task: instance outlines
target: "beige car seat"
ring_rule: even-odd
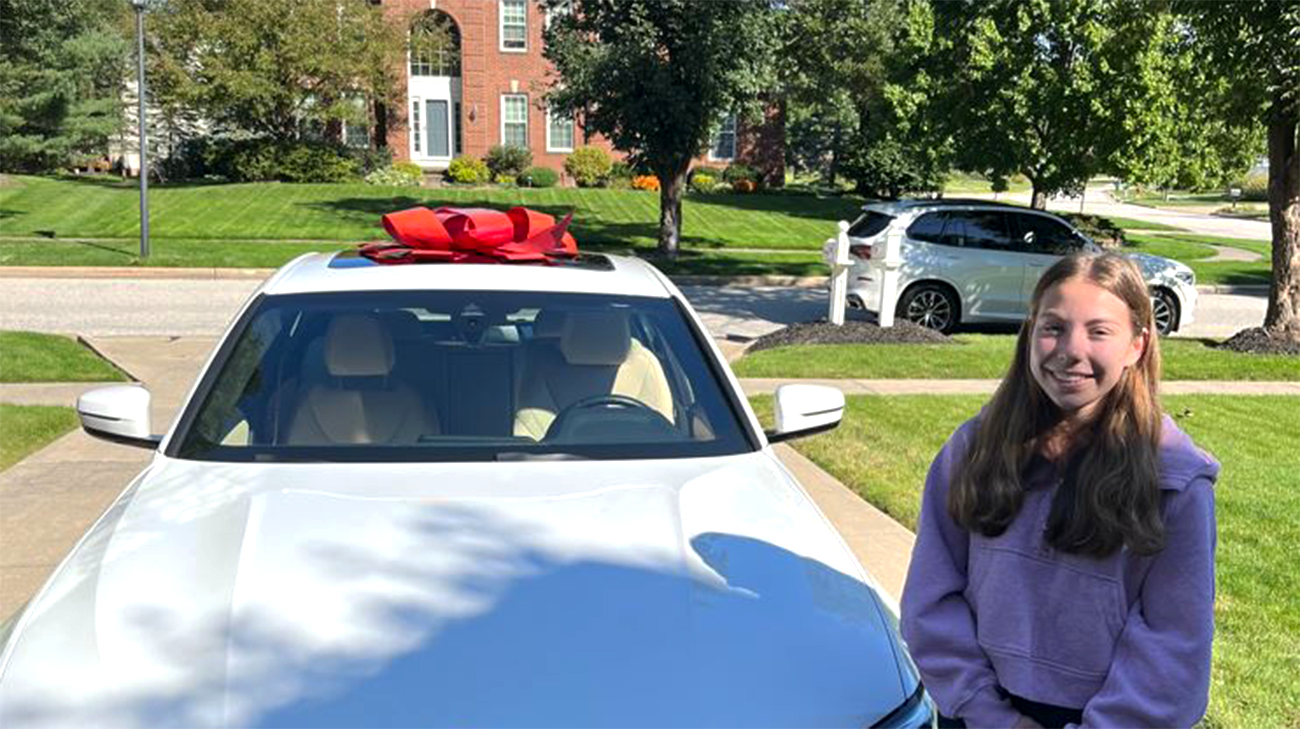
[[[544,345],[531,348],[522,364],[513,433],[540,441],[559,412],[573,403],[593,396],[614,394],[634,398],[660,413],[670,422],[674,422],[673,399],[667,379],[658,358],[631,335],[627,313],[618,311],[573,311],[563,317],[557,346]]]
[[[368,314],[346,314],[332,319],[325,334],[322,354],[326,376],[319,382],[311,384],[301,396],[290,427],[287,445],[379,444],[388,445],[416,444],[421,436],[437,434],[436,418],[424,408],[421,400],[413,389],[391,377],[394,366],[394,344],[388,329],[378,317]]]

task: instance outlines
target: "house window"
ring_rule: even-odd
[[[459,77],[461,73],[460,65],[461,45],[460,32],[454,20],[440,11],[433,11],[420,17],[411,26],[409,51],[411,76],[436,76]]]
[[[418,98],[413,100],[412,106],[411,123],[411,128],[413,144],[413,151],[417,154],[421,152],[421,139],[422,135],[420,111],[421,102]]]
[[[525,51],[527,47],[527,0],[499,0],[500,38],[500,51]]]
[[[711,141],[710,145],[709,160],[733,160],[736,155],[736,118],[735,114],[729,114],[722,119],[719,129]]]
[[[502,144],[528,148],[528,109],[527,96],[522,94],[506,94],[501,96],[502,116]]]
[[[562,114],[551,111],[548,114],[547,143],[547,151],[554,152],[571,152],[574,148],[574,120],[572,114]]]

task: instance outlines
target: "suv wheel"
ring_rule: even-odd
[[[919,284],[907,290],[899,301],[898,314],[908,320],[920,325],[946,334],[952,331],[959,319],[959,306],[955,296],[946,287],[936,284]]]
[[[1161,336],[1169,335],[1174,331],[1179,318],[1178,303],[1172,293],[1164,289],[1155,289],[1152,294],[1153,317],[1155,321],[1157,331]]]

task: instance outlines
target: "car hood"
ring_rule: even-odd
[[[1178,272],[1190,273],[1191,269],[1184,264],[1175,260],[1150,254],[1137,252],[1123,254],[1137,264],[1144,277],[1148,281],[1174,277]]]
[[[916,686],[914,671],[894,640],[892,622],[842,542],[768,451],[724,458],[631,462],[538,462],[515,464],[204,464],[158,458],[82,541],[21,617],[5,649],[0,688],[0,724],[128,726],[703,726],[865,726],[897,707]]]

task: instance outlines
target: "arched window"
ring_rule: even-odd
[[[458,77],[461,73],[461,39],[458,27],[453,19],[444,12],[435,10],[424,14],[412,24],[410,36],[410,75],[415,76],[447,76]]]

